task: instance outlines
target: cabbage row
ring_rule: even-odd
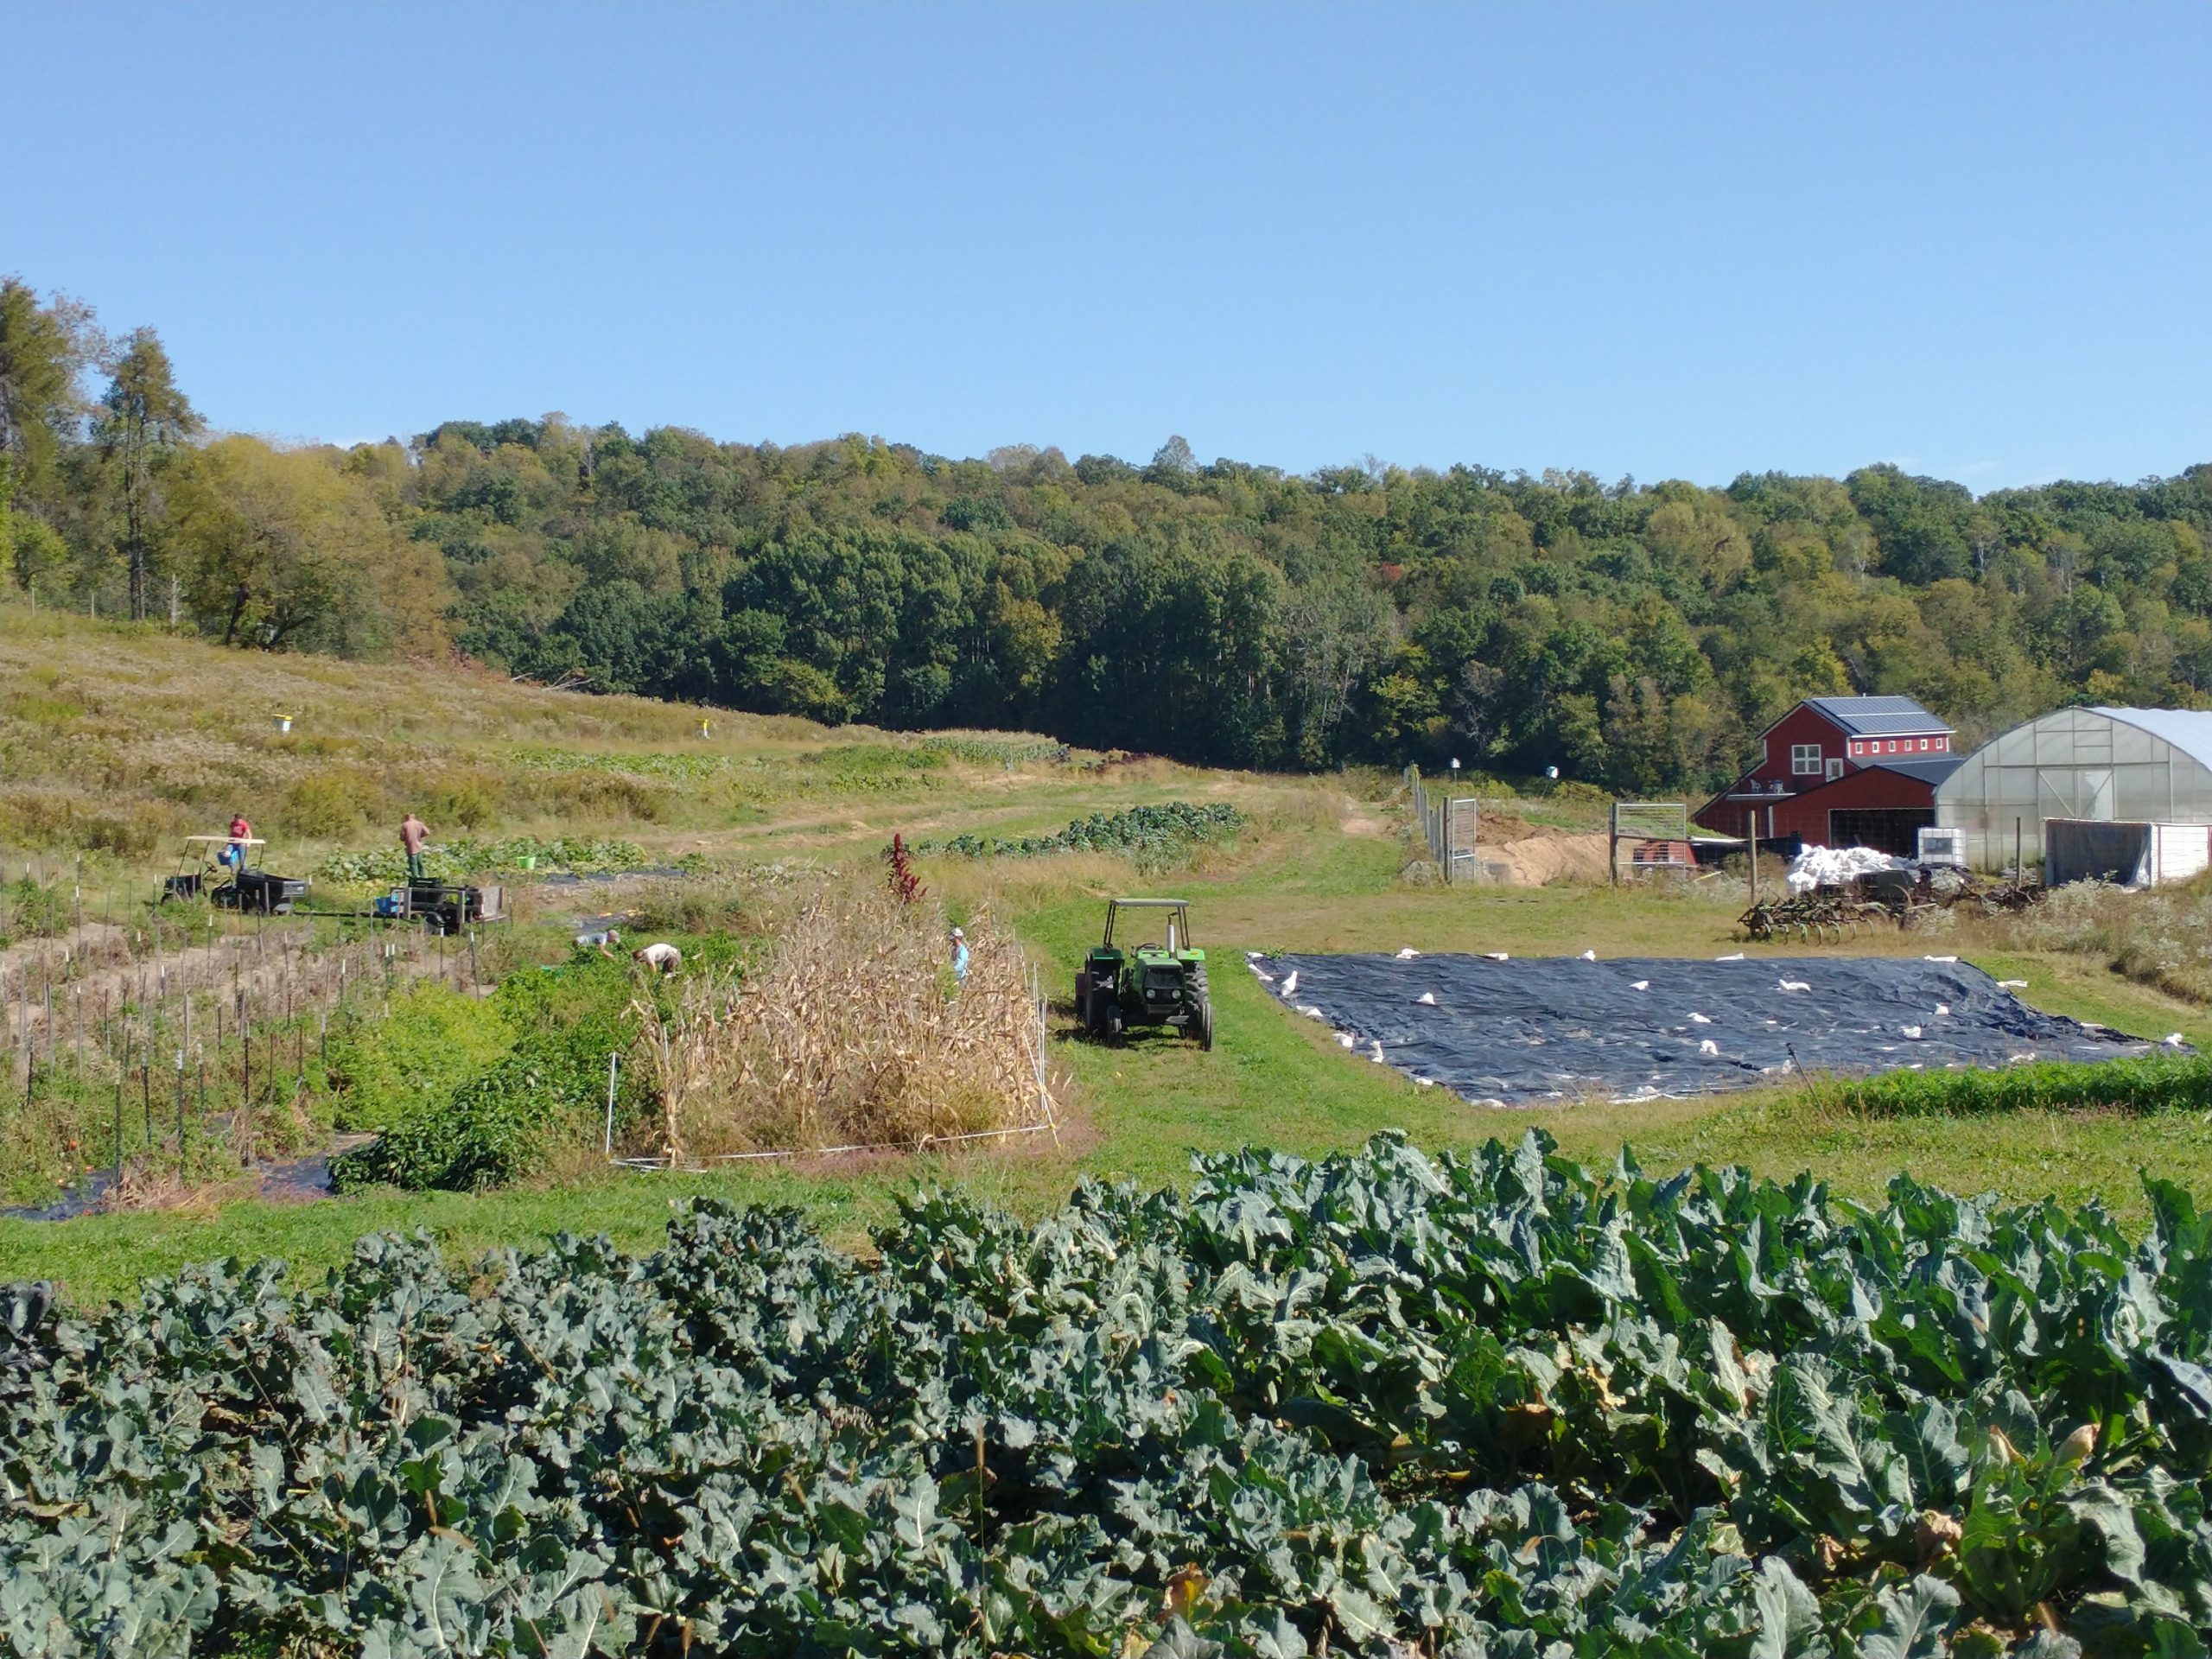
[[[1053,835],[1012,838],[967,834],[918,846],[916,851],[975,857],[1033,857],[1072,851],[1092,851],[1128,855],[1141,862],[1185,857],[1195,844],[1235,831],[1247,822],[1245,814],[1230,804],[1171,801],[1077,819]]]
[[[1391,1137],[1322,1162],[1255,1153],[1204,1159],[1188,1195],[1090,1185],[1034,1225],[940,1192],[912,1198],[866,1262],[832,1250],[793,1213],[694,1205],[650,1258],[576,1238],[454,1268],[424,1239],[369,1238],[326,1287],[296,1288],[276,1265],[197,1268],[90,1321],[58,1316],[19,1286],[0,1338],[0,1637],[17,1656],[353,1650],[367,1655],[721,1654],[1659,1656],[2200,1655],[2212,1620],[2212,1224],[2178,1189],[2152,1182],[2151,1231],[2133,1242],[2101,1211],[1964,1201],[1899,1179],[1878,1210],[1727,1170],[1591,1175],[1529,1138],[1435,1160]]]
[[[523,836],[488,842],[458,840],[435,844],[425,853],[425,870],[431,880],[450,881],[477,875],[521,871],[525,859],[533,859],[540,873],[601,874],[634,869],[645,865],[646,855],[638,844],[622,840],[564,836],[544,841]],[[401,883],[408,878],[404,853],[397,847],[330,853],[315,868],[316,879],[343,883]]]

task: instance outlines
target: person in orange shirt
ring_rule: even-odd
[[[411,882],[423,882],[426,878],[424,852],[429,833],[426,824],[410,810],[399,827],[399,836],[406,857],[408,880]]]

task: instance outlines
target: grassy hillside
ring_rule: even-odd
[[[936,739],[721,715],[702,739],[695,711],[644,700],[536,690],[474,671],[229,653],[139,632],[10,611],[0,682],[9,791],[1,852],[58,856],[93,824],[112,824],[111,866],[150,872],[166,836],[243,807],[304,866],[335,847],[386,846],[400,810],[415,804],[442,834],[473,798],[475,832],[598,833],[734,869],[790,860],[870,866],[889,835],[1030,834],[1147,800],[1229,800],[1251,816],[1244,832],[1167,873],[1096,852],[1020,861],[923,857],[923,876],[958,915],[984,905],[1011,921],[1058,996],[1110,893],[1173,888],[1193,901],[1201,942],[1217,951],[1219,1045],[1211,1055],[1170,1039],[1102,1048],[1060,1031],[1052,1048],[1070,1120],[1057,1149],[690,1176],[619,1176],[585,1166],[489,1196],[384,1196],[293,1208],[257,1202],[96,1217],[57,1227],[0,1221],[0,1258],[93,1297],[125,1290],[139,1275],[216,1254],[279,1255],[307,1266],[337,1261],[363,1230],[427,1224],[463,1250],[570,1229],[642,1245],[658,1236],[671,1198],[695,1192],[803,1205],[850,1241],[916,1179],[947,1180],[1033,1213],[1084,1175],[1175,1181],[1191,1149],[1257,1142],[1316,1153],[1402,1127],[1429,1144],[1471,1141],[1540,1122],[1578,1159],[1606,1164],[1630,1143],[1648,1167],[1738,1160],[1782,1176],[1808,1168],[1852,1195],[1873,1195],[1899,1168],[1955,1188],[2102,1200],[2139,1216],[2141,1166],[2212,1195],[2212,1112],[1877,1117],[1822,1104],[1800,1091],[1505,1114],[1478,1109],[1347,1056],[1313,1022],[1288,1018],[1237,965],[1245,949],[1508,950],[1515,954],[1802,954],[1807,947],[1738,947],[1730,938],[1745,890],[1727,877],[1687,887],[1444,888],[1418,880],[1396,779],[1376,772],[1290,778],[1041,754],[1034,739],[976,734]],[[2114,973],[2110,953],[1964,920],[1938,938],[1869,932],[1842,953],[1955,951],[2029,988],[2038,1005],[2156,1038],[2175,1030],[2212,1046],[2212,1011]],[[1516,804],[1491,820],[1515,831],[1585,827],[1594,809],[1570,799]],[[543,898],[543,935],[557,943],[570,907],[629,903],[621,887]],[[289,739],[269,728],[275,711],[296,716]],[[341,802],[318,822],[301,803]]]
[[[308,867],[329,849],[391,845],[404,812],[419,810],[440,837],[522,833],[621,836],[665,858],[692,851],[733,858],[874,851],[898,829],[914,839],[977,830],[1008,836],[1048,830],[1090,812],[1173,798],[1229,798],[1266,817],[1325,816],[1341,785],[1092,755],[1053,760],[1054,744],[1033,734],[900,733],[528,686],[480,668],[440,664],[362,664],[314,656],[227,651],[187,638],[8,605],[0,679],[1,851],[99,855],[118,868],[162,868],[178,835],[219,830],[233,810],[245,810],[272,843],[272,865]]]
[[[570,834],[617,830],[666,847],[689,830],[760,820],[811,799],[927,793],[936,771],[959,747],[779,717],[731,715],[641,698],[547,690],[469,666],[402,663],[368,664],[315,656],[229,651],[150,628],[119,626],[14,605],[6,609],[7,650],[0,657],[0,758],[10,785],[0,810],[0,847],[49,851],[100,851],[129,861],[162,855],[169,836],[209,828],[242,809],[274,840],[313,848],[384,838],[410,806],[445,833],[554,830]],[[1014,738],[1004,745],[1013,753],[1042,741]],[[289,735],[275,729],[280,715],[294,720]]]

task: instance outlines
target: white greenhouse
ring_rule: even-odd
[[[1980,868],[2000,868],[2012,862],[2016,843],[2028,863],[2045,859],[2045,821],[2142,825],[2145,847],[2193,848],[2212,836],[2165,836],[2165,827],[2212,826],[2212,712],[2120,708],[2070,708],[2053,712],[2004,733],[1970,754],[1936,790],[1936,823],[1963,831],[1967,862]],[[2156,859],[2139,876],[2155,881],[2165,873]],[[2071,845],[2054,831],[2054,847],[2063,857]]]

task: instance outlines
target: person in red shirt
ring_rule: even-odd
[[[234,815],[227,831],[232,839],[224,849],[223,861],[241,873],[247,868],[249,850],[247,844],[254,834],[251,824],[242,813]]]

